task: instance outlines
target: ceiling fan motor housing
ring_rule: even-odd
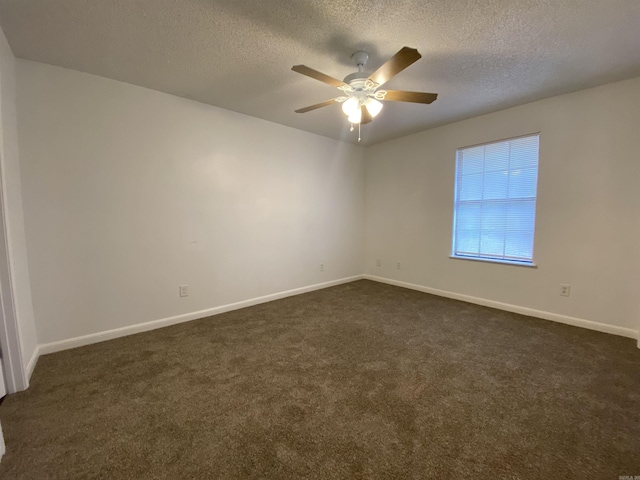
[[[343,81],[350,86],[355,89],[363,87],[365,82],[370,74],[365,72],[359,71],[361,72],[356,72],[346,76]]]

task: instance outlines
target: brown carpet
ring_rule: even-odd
[[[0,464],[1,479],[239,479],[340,478],[371,479],[617,479],[622,475],[640,475],[640,354],[635,341],[455,301],[368,281],[359,281],[209,318],[42,357],[39,361],[29,390],[6,398],[0,409],[8,452]]]

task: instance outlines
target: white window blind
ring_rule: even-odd
[[[453,242],[452,257],[494,260],[528,264],[532,264],[533,256],[539,145],[539,134],[465,148],[457,150]]]

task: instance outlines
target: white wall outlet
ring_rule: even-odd
[[[399,271],[401,268],[401,263],[399,260],[396,264],[396,267]]]
[[[188,285],[180,285],[179,288],[179,296],[182,297],[187,297],[188,295]]]
[[[325,271],[325,267],[324,263],[321,263],[320,266],[320,271]]]
[[[563,296],[568,297],[570,296],[570,292],[571,286],[568,284],[561,284],[560,287],[560,295]]]
[[[381,267],[381,259],[377,259],[376,262],[376,267],[379,268]]]

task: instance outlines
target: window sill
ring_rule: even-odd
[[[494,259],[488,258],[470,257],[449,255],[449,259],[462,260],[475,261],[489,263],[493,263],[514,266],[524,267],[529,268],[533,268],[537,269],[539,267],[534,263],[529,263],[513,261]]]

